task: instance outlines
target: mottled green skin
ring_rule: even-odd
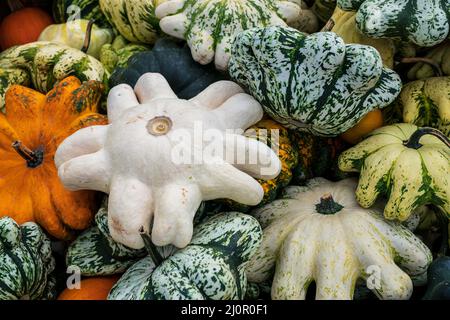
[[[32,300],[47,299],[53,299],[55,296],[55,280],[51,274],[54,269],[55,264],[52,254],[50,241],[37,224],[30,222],[24,224],[20,226],[12,219],[8,217],[2,217],[0,223],[0,300],[9,300],[28,299]]]
[[[123,272],[139,259],[147,255],[145,250],[134,250],[114,241],[109,234],[107,214],[107,207],[103,206],[98,212],[95,217],[96,225],[83,233],[72,243],[68,249],[66,257],[66,262],[67,266],[77,266],[80,270],[82,275],[87,276],[110,275]]]
[[[190,244],[169,257],[158,266],[148,257],[133,265],[122,277],[111,290],[108,299],[115,300],[193,300],[197,299],[228,300],[243,299],[246,293],[247,283],[245,272],[245,265],[258,248],[262,238],[261,228],[256,220],[250,216],[235,212],[218,214],[194,229],[194,235]]]
[[[336,136],[348,130],[370,111],[385,107],[394,101],[401,89],[401,80],[395,72],[383,67],[380,55],[373,47],[355,44],[346,45],[340,37],[330,32],[317,33],[308,36],[291,28],[274,26],[266,28],[258,28],[246,31],[238,35],[234,44],[229,70],[231,77],[246,88],[263,106],[266,112],[277,121],[290,128],[309,131],[315,135],[324,136]]]
[[[194,60],[203,64],[207,64],[215,60],[216,69],[225,70],[230,56],[232,44],[237,34],[242,31],[257,27],[263,27],[273,25],[285,25],[289,18],[284,16],[279,7],[289,1],[268,0],[187,0],[178,2],[182,8],[171,15],[161,15],[161,29],[169,35],[186,40],[192,51]],[[295,15],[296,11],[300,12],[300,8],[294,1],[290,1],[291,8],[285,9],[289,15]]]
[[[121,35],[131,42],[136,42],[152,44],[156,41],[159,28],[159,21],[155,16],[155,0],[136,0],[132,1],[124,0],[100,0],[99,3],[102,11],[111,25],[115,27]]]
[[[428,135],[423,136],[420,140],[421,147],[417,149],[405,146],[403,141],[408,141],[411,135],[419,128],[412,124],[396,124],[378,129],[369,134],[365,140],[341,154],[339,158],[339,168],[346,172],[360,172],[360,177],[356,194],[356,198],[362,207],[369,208],[374,204],[378,196],[385,196],[388,200],[383,215],[388,219],[397,219],[404,222],[415,210],[423,205],[432,204],[444,211],[450,218],[450,150],[444,143],[434,136]]]
[[[115,68],[120,68],[126,66],[130,57],[139,52],[142,52],[150,50],[149,46],[139,44],[131,43],[125,40],[122,36],[118,36],[112,44],[106,44],[102,46],[100,53],[100,61],[108,72],[112,73]]]
[[[64,23],[70,18],[77,18],[89,20],[94,20],[97,25],[102,28],[111,28],[106,18],[102,12],[98,0],[55,0],[53,3],[53,15],[55,22],[60,23]],[[75,10],[76,6],[80,9]]]
[[[2,111],[4,111],[5,99],[6,92],[10,85],[11,84],[18,84],[20,85],[29,86],[31,82],[29,74],[25,70],[19,69],[6,69],[0,68],[0,107]]]
[[[337,3],[340,8],[349,11],[357,11],[356,19],[358,29],[367,36],[375,38],[395,38],[405,40],[413,43],[419,46],[430,47],[438,44],[442,42],[449,36],[450,20],[450,2],[447,0],[338,0]]]
[[[56,83],[70,75],[77,77],[82,82],[90,80],[103,81],[106,86],[109,74],[98,60],[78,50],[65,45],[41,41],[10,48],[0,54],[0,69],[7,73],[11,73],[20,75],[4,79],[0,77],[0,108],[4,110],[4,94],[9,87],[14,84],[26,84],[30,82],[25,77],[29,77],[34,88],[43,93],[50,91]]]

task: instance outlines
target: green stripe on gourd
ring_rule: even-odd
[[[55,0],[53,3],[53,14],[54,18],[57,23],[63,23],[69,20],[79,19],[94,20],[97,25],[102,28],[109,28],[111,27],[106,18],[102,12],[98,0]]]
[[[430,47],[438,44],[442,42],[449,36],[450,22],[450,2],[447,0],[430,0],[426,1],[420,0],[338,0],[337,5],[344,10],[351,11],[357,11],[356,17],[358,29],[364,34],[370,37],[377,38],[397,38],[411,42],[419,46]]]
[[[266,0],[177,0],[164,3],[157,7],[156,14],[161,20],[160,24],[162,31],[177,38],[185,39],[191,49],[194,60],[202,64],[207,64],[215,60],[216,69],[226,70],[230,55],[232,44],[236,35],[240,32],[255,27],[262,27],[272,25],[284,25],[296,22],[300,17],[301,8],[298,4],[290,1]]]
[[[20,226],[12,219],[8,217],[0,218],[0,300],[7,300],[28,299],[32,300],[43,299],[51,299],[55,297],[55,281],[52,274],[55,264],[52,255],[50,241],[37,224],[30,222],[24,224]]]
[[[151,44],[156,41],[159,29],[159,21],[155,16],[155,5],[163,1],[159,0],[138,0],[134,1],[116,0],[100,0],[99,3],[102,10],[109,22],[118,30],[121,35],[131,42],[137,42]]]
[[[361,206],[368,208],[373,205],[378,196],[386,196],[388,201],[384,210],[385,217],[389,219],[398,219],[402,221],[406,220],[416,208],[429,204],[433,204],[450,216],[450,174],[450,142],[442,133],[435,129],[429,128],[420,128],[411,124],[396,124],[378,129],[371,133],[368,138],[354,147],[342,153],[339,159],[339,166],[341,170],[348,172],[360,172],[360,177],[358,187],[356,191],[356,198]]]
[[[230,76],[237,82],[247,88],[262,105],[267,113],[282,124],[291,128],[309,131],[316,135],[325,136],[336,136],[348,130],[370,111],[387,106],[394,101],[401,89],[401,80],[395,72],[383,67],[379,53],[373,47],[354,44],[345,45],[342,39],[333,33],[328,32],[306,35],[294,29],[286,27],[273,26],[266,28],[258,28],[246,31],[238,35],[234,45],[229,67]]]
[[[146,255],[145,250],[134,250],[114,241],[111,237],[108,228],[107,209],[106,204],[98,211],[95,217],[96,226],[89,229],[83,233],[72,243],[68,249],[66,257],[66,262],[67,266],[74,266],[78,267],[82,275],[87,276],[110,275],[123,272],[139,259]]]
[[[438,129],[450,138],[450,77],[436,77],[423,80],[414,81],[409,83],[404,86],[396,104],[392,107],[398,109],[391,111],[395,114],[402,114],[403,122],[415,124],[420,127],[426,126]]]
[[[194,228],[194,235],[190,244],[164,260],[156,262],[148,256],[134,265],[126,272],[111,290],[108,299],[113,300],[148,300],[158,299],[173,300],[186,299],[190,300],[197,299],[230,300],[244,298],[247,286],[245,271],[245,265],[256,251],[262,239],[261,229],[257,221],[251,216],[235,212],[218,214]],[[146,245],[151,245],[151,241],[146,241]]]
[[[36,90],[45,93],[52,89],[56,83],[70,75],[72,75],[83,81],[93,80],[100,81],[107,85],[109,74],[98,60],[86,54],[79,50],[60,44],[40,41],[18,46],[17,46],[0,53],[0,69],[7,74],[16,74],[0,82],[0,107],[3,111],[4,105],[4,95],[11,84],[20,84],[29,83],[25,80],[25,71],[30,79],[33,86]]]

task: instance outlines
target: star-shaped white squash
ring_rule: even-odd
[[[127,85],[116,86],[110,91],[108,99],[108,116],[110,124],[106,126],[95,126],[80,130],[65,140],[59,147],[54,158],[60,178],[65,186],[71,190],[90,189],[109,193],[108,215],[110,232],[114,240],[136,249],[144,247],[140,232],[151,232],[153,242],[160,246],[172,244],[178,247],[189,245],[193,230],[193,218],[202,200],[228,198],[247,205],[256,205],[263,199],[263,189],[254,178],[272,179],[280,173],[281,165],[277,155],[263,143],[245,137],[238,133],[226,134],[227,130],[244,130],[259,121],[263,115],[261,105],[233,82],[225,81],[217,82],[189,101],[178,99],[162,75],[149,73],[140,78],[134,89]],[[185,157],[190,151],[198,157]]]

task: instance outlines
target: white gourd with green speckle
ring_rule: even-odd
[[[251,216],[235,212],[229,212],[216,215],[196,227],[191,243],[186,247],[178,251],[164,260],[157,263],[149,256],[131,266],[110,291],[108,299],[113,300],[201,300],[205,299],[218,300],[235,300],[244,298],[247,287],[247,282],[245,274],[245,267],[248,261],[260,245],[262,236],[261,228],[257,221]]]
[[[316,281],[316,299],[330,299],[347,300],[353,298],[356,283],[358,279],[367,280],[367,284],[378,297],[384,299],[407,299],[411,296],[413,288],[412,278],[423,277],[432,259],[431,252],[414,234],[399,223],[384,220],[381,214],[374,209],[364,209],[359,206],[354,195],[356,180],[348,179],[335,183],[322,178],[315,178],[304,187],[294,186],[286,188],[282,199],[277,200],[252,212],[263,228],[263,241],[257,252],[250,261],[247,267],[247,277],[250,282],[262,282],[274,275],[271,291],[272,299],[304,300],[310,283]]]
[[[191,50],[194,60],[202,64],[208,64],[214,60],[217,69],[226,70],[230,55],[231,47],[235,37],[239,32],[256,27],[262,27],[272,25],[284,25],[297,22],[301,15],[301,7],[294,1],[266,0],[172,0],[159,5],[156,10],[157,17],[161,19],[160,24],[162,31],[174,37],[186,40]]]
[[[384,216],[388,219],[406,220],[415,209],[423,205],[432,204],[438,207],[450,217],[450,143],[444,134],[435,129],[427,128],[419,128],[412,124],[396,124],[389,126],[385,126],[370,133],[366,139],[357,145],[342,153],[339,158],[339,168],[346,172],[360,172],[360,177],[356,195],[357,200],[361,206],[368,208],[372,206],[378,196],[385,196],[389,199],[384,210]],[[437,134],[439,138],[431,134]]]
[[[400,92],[402,83],[399,76],[393,71],[384,67],[380,55],[377,50],[370,46],[355,44],[345,44],[342,38],[331,32],[324,32],[308,35],[287,27],[273,26],[265,28],[257,28],[245,31],[238,35],[234,44],[229,69],[232,79],[245,87],[259,101],[270,116],[282,124],[291,128],[309,131],[316,135],[325,136],[336,136],[353,127],[370,111],[383,108],[392,103]]]
[[[362,33],[370,37],[377,38],[396,38],[409,41],[419,46],[426,47],[434,46],[442,42],[449,36],[450,22],[450,1],[446,0],[338,0],[337,5],[341,8],[348,11],[357,11],[356,19],[358,28]]]

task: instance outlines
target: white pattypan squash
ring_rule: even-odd
[[[410,231],[399,223],[384,220],[380,212],[360,207],[355,198],[356,181],[349,179],[334,183],[322,178],[311,179],[305,187],[293,186],[286,188],[284,197],[254,211],[253,215],[258,219],[263,228],[263,241],[258,251],[250,261],[246,271],[250,282],[263,282],[271,277],[275,267],[275,273],[271,290],[272,299],[304,299],[310,284],[315,280],[316,286],[316,299],[352,299],[357,280],[362,278],[367,281],[367,286],[381,299],[407,299],[411,296],[413,288],[412,278],[423,278],[432,259],[431,251]]]
[[[62,183],[71,190],[89,189],[102,191],[109,194],[108,212],[109,228],[113,239],[132,248],[138,249],[144,246],[140,232],[151,233],[154,244],[160,246],[171,244],[181,248],[188,245],[192,236],[194,215],[203,200],[226,198],[248,205],[257,205],[263,198],[264,192],[260,184],[253,178],[271,179],[277,176],[282,168],[277,154],[264,143],[242,136],[243,131],[260,120],[264,114],[261,105],[236,84],[229,81],[218,81],[190,100],[178,99],[163,76],[155,73],[146,73],[138,81],[134,90],[128,85],[118,85],[110,91],[107,103],[109,126],[94,126],[77,132],[65,140],[59,147],[54,158]],[[241,155],[251,155],[242,160]]]

